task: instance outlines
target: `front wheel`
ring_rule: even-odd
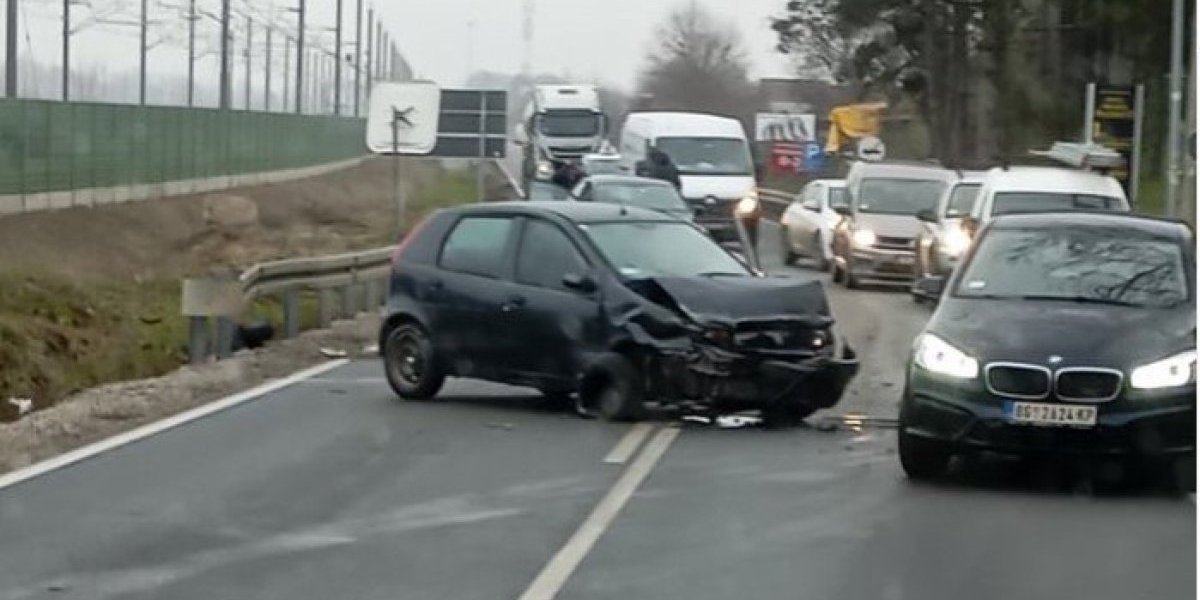
[[[445,374],[439,365],[433,349],[433,345],[427,333],[417,324],[402,324],[387,335],[383,349],[383,358],[386,378],[389,384],[397,395],[404,399],[421,400],[432,398],[440,391],[445,379]]]
[[[609,421],[620,422],[637,420],[643,412],[645,393],[637,368],[627,357],[615,353],[611,353],[601,357],[592,368],[592,377],[595,384],[587,386],[587,392],[581,392],[581,400],[597,410],[602,417]]]
[[[902,423],[898,435],[898,452],[902,468],[910,479],[922,481],[935,479],[944,475],[947,471],[952,454],[943,446],[936,442],[907,433]]]

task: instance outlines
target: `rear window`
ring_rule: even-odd
[[[489,277],[499,277],[503,266],[504,252],[513,228],[514,219],[506,217],[466,217],[459,221],[447,237],[441,252],[440,266],[445,269]]]
[[[995,194],[992,209],[992,215],[1040,212],[1052,212],[1076,210],[1096,210],[1123,211],[1126,205],[1120,198],[1089,194],[1058,193],[1048,192],[1002,192]]]

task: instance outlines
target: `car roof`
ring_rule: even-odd
[[[1071,168],[1040,166],[1014,166],[1006,169],[1001,167],[994,168],[988,171],[984,181],[990,192],[1021,191],[1032,191],[1092,194],[1125,197],[1120,185],[1113,177],[1089,171]]]
[[[638,112],[629,114],[626,122],[644,121],[650,123],[655,137],[687,136],[702,136],[744,138],[745,133],[740,122],[733,118],[711,114],[683,112]]]
[[[582,223],[604,222],[628,220],[637,221],[682,222],[677,219],[659,212],[632,206],[594,202],[548,201],[535,201],[513,200],[515,201],[489,202],[467,205],[447,210],[462,214],[503,214],[549,216],[558,216],[573,222]]]
[[[809,184],[819,184],[828,186],[832,188],[838,188],[845,187],[846,183],[845,179],[825,178],[823,179],[816,179],[809,181]]]
[[[1056,229],[1074,226],[1101,227],[1117,229],[1128,232],[1134,231],[1157,237],[1176,237],[1185,238],[1190,235],[1190,230],[1186,223],[1178,220],[1127,213],[1104,211],[1068,211],[1066,212],[1048,212],[1018,213],[998,215],[989,226],[994,229]]]
[[[954,172],[939,165],[930,163],[892,161],[894,162],[871,162],[861,161],[855,163],[851,168],[851,172],[847,179],[880,178],[930,180],[943,180],[948,182],[957,179],[958,175]]]
[[[617,174],[598,174],[586,177],[586,180],[594,184],[617,183],[635,183],[660,186],[671,186],[671,184],[665,181],[651,178]]]
[[[987,174],[987,171],[962,171],[959,179],[954,183],[977,184],[982,184]]]

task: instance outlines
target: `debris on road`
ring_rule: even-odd
[[[331,348],[326,348],[324,347],[319,349],[319,353],[323,356],[327,358],[335,359],[340,358],[344,358],[348,356],[347,352],[343,350]]]
[[[370,344],[362,347],[361,354],[364,356],[377,356],[379,353],[379,348],[378,344]]]
[[[33,400],[30,398],[13,397],[8,399],[0,411],[0,420],[15,420],[31,412],[33,408]]]

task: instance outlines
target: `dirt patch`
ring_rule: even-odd
[[[226,360],[193,367],[183,367],[160,377],[106,385],[80,392],[53,407],[33,413],[14,423],[0,424],[0,473],[17,469],[105,438],[178,413],[328,360],[320,351],[325,348],[346,352],[349,357],[372,355],[364,350],[377,340],[379,316],[371,313],[352,320],[335,322],[330,329],[309,331],[292,340],[280,341],[262,349],[241,352]]]

